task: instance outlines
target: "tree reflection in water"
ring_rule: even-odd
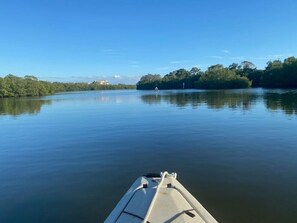
[[[264,99],[266,106],[268,109],[273,111],[282,110],[285,114],[290,115],[297,115],[297,92],[295,91],[288,91],[290,92],[282,93],[268,93],[264,95]]]
[[[5,115],[18,116],[24,114],[34,115],[39,113],[43,105],[50,105],[52,101],[48,100],[42,100],[34,98],[3,98],[5,99],[0,99],[0,115]]]
[[[142,95],[141,98],[144,103],[151,104],[159,104],[165,102],[176,106],[182,108],[188,106],[192,106],[194,109],[202,105],[207,105],[208,108],[213,109],[220,109],[227,108],[236,109],[249,110],[255,105],[257,101],[264,103],[267,109],[273,111],[277,111],[281,110],[288,115],[297,115],[297,91],[293,90],[289,90],[272,91],[266,90],[260,93],[256,91],[245,91],[220,90],[216,91],[182,92],[167,92]]]
[[[205,104],[210,109],[222,109],[226,108],[244,110],[251,110],[258,102],[263,103],[268,110],[273,111],[282,111],[288,115],[297,115],[297,90],[267,90],[259,91],[252,89],[250,90],[225,90],[203,91],[166,91],[147,93],[140,96],[142,102],[149,104],[156,104],[167,103],[182,108],[189,106],[193,108],[197,108]],[[5,98],[0,100],[0,115],[5,115],[18,116],[24,114],[34,115],[39,113],[43,105],[48,105],[52,104],[52,100],[46,100],[38,98]],[[118,103],[118,100],[114,101],[110,101],[108,97],[100,98],[100,103],[104,102],[113,103]],[[128,98],[123,96],[120,100],[124,103]],[[90,98],[90,100],[94,100],[94,98]],[[136,94],[135,97],[139,97]],[[98,98],[96,98],[97,102]]]
[[[148,104],[155,104],[160,103],[163,101],[177,106],[178,107],[182,107],[191,106],[195,108],[206,104],[209,108],[214,109],[222,109],[226,107],[235,109],[240,108],[244,110],[249,110],[258,97],[258,94],[242,91],[204,91],[202,92],[182,92],[159,94],[145,95],[141,96],[142,101]]]

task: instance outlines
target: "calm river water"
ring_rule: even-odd
[[[248,90],[202,91],[138,91],[134,90],[78,92],[62,94],[38,98],[0,99],[0,223],[50,223],[103,222],[119,200],[137,177],[148,172],[159,172],[165,170],[177,172],[180,181],[206,208],[220,223],[297,223],[297,90],[274,90],[250,89]]]

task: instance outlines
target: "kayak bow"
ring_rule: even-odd
[[[110,214],[104,223],[143,223],[178,222],[183,223],[185,222],[190,223],[194,222],[209,223],[218,223],[205,208],[182,186],[176,178],[178,174],[174,173],[163,172],[160,174],[148,174],[137,179]]]

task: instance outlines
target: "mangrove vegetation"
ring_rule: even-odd
[[[269,61],[264,70],[258,69],[256,67],[251,61],[244,61],[240,64],[234,63],[227,67],[220,64],[212,65],[205,71],[195,67],[190,70],[182,69],[170,72],[163,77],[158,74],[149,74],[142,76],[140,80],[137,84],[137,89],[142,90],[151,90],[156,88],[161,89],[230,89],[254,87],[275,88],[297,88],[297,59],[294,57],[289,57],[283,61],[279,60]]]
[[[38,80],[38,78],[32,75],[28,75],[23,78],[10,74],[2,78],[0,76],[0,98],[11,97],[34,96],[40,96],[52,94],[59,92],[76,91],[99,90],[106,90],[127,89],[131,89],[135,88],[135,85],[131,85],[119,84],[115,85],[105,84],[101,84],[95,81],[91,83],[73,83],[51,82]]]

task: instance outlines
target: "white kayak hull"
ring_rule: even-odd
[[[159,176],[144,176],[137,179],[110,214],[104,223],[162,223],[160,222],[189,223],[218,223],[205,208],[180,184],[176,178],[176,174],[169,174],[166,171]]]

